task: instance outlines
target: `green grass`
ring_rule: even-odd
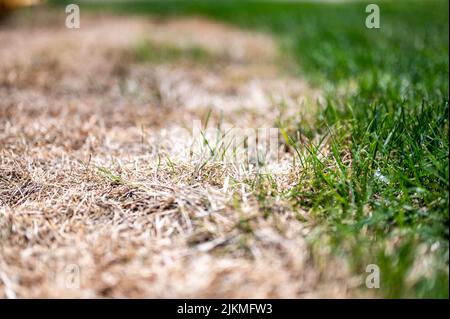
[[[336,253],[348,257],[355,272],[362,273],[368,263],[377,263],[382,273],[380,295],[387,297],[448,297],[449,186],[448,93],[448,1],[416,1],[378,2],[381,9],[381,29],[367,29],[364,24],[366,3],[323,4],[317,3],[236,2],[195,1],[191,2],[171,2],[131,3],[110,5],[110,9],[123,13],[170,15],[203,15],[240,26],[270,32],[279,42],[285,53],[297,62],[299,74],[327,93],[327,101],[318,112],[315,123],[305,126],[298,126],[287,130],[293,152],[299,151],[304,170],[298,185],[285,195],[298,207],[309,210],[319,226],[317,236],[330,238]],[[432,253],[434,260],[430,274],[412,283],[407,280],[419,251],[437,243],[440,247]],[[319,157],[319,144],[301,143],[295,139],[298,132],[311,137],[331,136],[331,155],[324,158]],[[342,162],[343,154],[351,156],[351,164]],[[101,6],[89,5],[93,10]]]
[[[213,62],[213,58],[209,52],[200,47],[192,46],[194,47],[181,48],[168,44],[158,44],[147,41],[140,41],[133,49],[133,54],[138,61],[158,64],[156,63],[179,62],[195,62],[204,64]]]

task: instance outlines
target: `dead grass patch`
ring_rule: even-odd
[[[291,155],[286,152],[271,183],[261,182],[259,189],[249,184],[259,174],[245,167],[209,162],[203,165],[173,155],[176,127],[188,127],[194,119],[202,119],[212,110],[211,123],[219,122],[221,110],[226,120],[238,127],[254,127],[273,126],[279,114],[279,103],[284,103],[297,113],[299,98],[306,96],[314,100],[317,94],[302,81],[282,77],[271,61],[275,60],[275,46],[268,36],[248,33],[205,20],[193,19],[157,22],[133,18],[84,15],[81,31],[73,33],[56,23],[53,17],[49,23],[39,20],[18,26],[14,21],[0,32],[0,54],[0,297],[231,297],[346,297],[357,287],[348,282],[348,271],[330,256],[326,267],[317,263],[304,236],[310,226],[307,219],[300,220],[290,201],[281,194],[298,180]],[[229,57],[212,70],[197,64],[160,63],[155,65],[144,65],[124,55],[144,34],[154,43],[163,42],[178,47],[182,56],[187,45],[201,48],[216,57],[224,55]],[[80,273],[80,287],[76,289],[66,287],[67,267],[75,264]],[[166,157],[159,158],[151,151],[158,147]]]

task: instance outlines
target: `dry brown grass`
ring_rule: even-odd
[[[76,31],[64,29],[63,16],[54,15],[52,19],[41,13],[43,17],[28,21],[17,18],[0,28],[0,297],[241,297],[257,298],[308,297],[345,297],[351,295],[359,279],[350,277],[344,263],[330,256],[325,244],[323,250],[313,253],[304,236],[314,227],[306,212],[300,212],[281,196],[271,196],[263,208],[246,179],[258,177],[254,170],[235,164],[207,163],[200,171],[198,163],[175,156],[176,128],[190,126],[194,119],[203,119],[212,109],[212,122],[217,121],[219,110],[223,110],[226,121],[238,127],[274,126],[280,102],[289,104],[295,115],[302,113],[298,108],[300,98],[316,99],[317,93],[303,82],[280,71],[276,64],[276,47],[267,35],[255,35],[205,20],[194,19],[159,21],[84,14],[81,29]],[[216,65],[206,67],[194,61],[168,61],[162,64],[142,64],[133,59],[130,48],[143,39],[161,45],[169,43],[180,47],[193,45],[203,48],[219,61]],[[278,191],[287,190],[297,179],[297,168],[291,164],[291,154],[285,153],[274,176]],[[81,286],[77,289],[66,287],[67,267],[73,264],[80,268]],[[170,158],[171,164],[154,155],[155,148]]]

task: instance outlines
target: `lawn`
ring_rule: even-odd
[[[312,121],[297,123],[287,118],[279,118],[278,123],[286,144],[301,166],[297,183],[287,191],[269,190],[268,176],[262,176],[252,185],[262,207],[275,196],[285,197],[297,210],[306,210],[316,226],[307,241],[318,252],[325,243],[333,246],[333,253],[347,259],[355,273],[363,273],[367,264],[378,264],[381,272],[381,287],[377,295],[384,297],[448,297],[449,223],[449,181],[448,28],[449,10],[447,1],[380,1],[381,29],[366,29],[364,22],[367,15],[364,2],[334,3],[300,3],[244,1],[189,1],[131,2],[111,4],[81,4],[81,10],[109,10],[123,14],[151,15],[163,17],[201,15],[244,28],[268,33],[275,38],[285,56],[284,67],[323,91],[326,98],[315,111]],[[426,273],[416,271],[421,260],[427,260]],[[321,152],[325,144],[330,150],[325,157]],[[66,2],[56,1],[58,6]]]

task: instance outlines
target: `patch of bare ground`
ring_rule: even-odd
[[[221,112],[228,123],[241,128],[274,127],[280,104],[286,105],[291,117],[302,114],[303,99],[314,101],[319,95],[304,82],[281,71],[277,63],[277,47],[268,35],[251,33],[199,18],[162,20],[83,14],[81,30],[69,30],[64,27],[64,14],[39,11],[25,18],[19,16],[0,27],[0,297],[227,297],[272,298],[307,297],[345,297],[351,294],[360,279],[350,277],[345,264],[331,256],[327,251],[313,253],[304,237],[314,227],[306,212],[295,209],[282,196],[269,194],[264,204],[246,181],[259,176],[250,166],[212,162],[202,163],[177,155],[178,128],[190,130],[194,120],[203,120],[211,111],[213,124]],[[133,49],[142,40],[156,46],[175,47],[182,53],[190,48],[201,48],[212,58],[209,63],[180,58],[156,63],[137,61]],[[275,168],[274,181],[278,194],[298,183],[298,168],[293,165],[291,156],[280,142],[282,158]]]

